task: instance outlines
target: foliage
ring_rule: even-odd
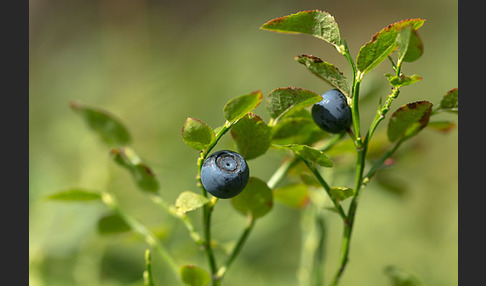
[[[261,91],[255,91],[230,99],[222,108],[222,125],[214,129],[200,119],[189,118],[182,124],[181,139],[191,148],[200,152],[195,161],[198,170],[195,185],[201,188],[200,194],[187,190],[181,192],[174,203],[167,203],[156,174],[135,152],[128,129],[116,118],[106,111],[75,104],[70,105],[110,149],[113,161],[128,171],[140,190],[164,210],[182,222],[195,243],[200,246],[208,262],[208,271],[201,266],[181,264],[162,243],[153,232],[123,210],[112,193],[106,191],[90,192],[75,188],[48,196],[51,200],[66,201],[101,202],[109,208],[98,222],[98,231],[103,234],[131,231],[139,234],[151,248],[157,251],[180,282],[186,285],[220,285],[233,262],[242,250],[256,223],[272,211],[275,202],[301,210],[315,208],[334,211],[340,218],[343,225],[342,246],[339,261],[329,285],[338,285],[345,271],[350,255],[349,248],[361,191],[404,143],[427,127],[446,132],[455,124],[449,121],[430,121],[440,112],[458,113],[458,91],[456,87],[446,92],[441,102],[434,104],[426,100],[410,102],[396,109],[390,116],[387,127],[387,146],[372,162],[368,156],[374,141],[373,135],[403,88],[421,81],[420,75],[405,75],[402,70],[404,64],[418,60],[423,55],[423,43],[418,32],[426,20],[417,18],[403,20],[386,26],[361,47],[354,60],[333,16],[327,12],[319,10],[309,10],[270,20],[261,26],[262,30],[284,33],[310,35],[331,44],[350,64],[352,75],[345,75],[334,65],[311,55],[299,55],[294,59],[316,76],[344,93],[352,110],[353,124],[344,134],[330,135],[316,127],[307,109],[323,98],[317,93],[300,87],[282,87],[271,90],[264,98]],[[212,238],[211,219],[219,200],[209,195],[200,182],[201,165],[228,130],[238,152],[248,160],[264,156],[271,149],[285,158],[270,180],[266,182],[253,173],[243,192],[230,200],[237,213],[247,217],[247,224],[222,263],[216,260]],[[359,88],[366,75],[387,59],[390,61],[393,72],[384,75],[391,88],[391,93],[379,101],[375,117],[364,134],[359,113]],[[352,145],[352,153],[342,152],[341,156],[352,156],[355,160],[353,185],[330,186],[322,173],[323,168],[340,169],[328,152],[345,141]],[[312,281],[322,281],[323,259],[316,248],[309,248],[307,255],[313,256]],[[387,268],[386,272],[397,285],[421,285],[418,278],[405,279],[398,268]],[[146,251],[145,285],[154,285],[152,277],[151,251]],[[202,235],[197,231],[188,216],[189,212],[200,214],[202,219]],[[270,120],[267,124],[254,110],[263,102]],[[331,207],[323,208],[322,201],[331,202]],[[324,232],[320,232],[318,241],[323,241]],[[365,168],[366,163],[371,163],[370,169]],[[352,78],[352,84],[348,83],[347,78]]]

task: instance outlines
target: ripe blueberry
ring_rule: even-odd
[[[322,96],[323,100],[313,105],[311,112],[315,123],[322,129],[330,133],[340,133],[346,130],[352,124],[352,117],[351,110],[347,103],[345,95],[335,88],[326,92]]]
[[[239,194],[246,187],[249,177],[249,169],[246,161],[241,155],[235,152],[226,150],[222,150],[214,153],[207,157],[202,166],[201,171],[201,182],[204,188],[213,196],[224,199],[233,197]]]

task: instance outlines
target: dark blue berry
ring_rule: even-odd
[[[246,161],[241,155],[235,152],[226,150],[222,150],[214,153],[207,157],[202,166],[201,171],[201,182],[206,191],[207,191],[212,195],[219,198],[230,198],[239,194],[246,187],[249,177],[249,169]]]
[[[326,91],[322,96],[323,100],[313,105],[311,112],[312,112],[312,116],[316,124],[322,129],[330,133],[340,133],[346,131],[352,123],[352,115],[350,107],[348,106],[346,96],[337,89]]]

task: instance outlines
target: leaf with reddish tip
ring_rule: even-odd
[[[342,52],[344,49],[341,38],[339,29],[337,23],[332,15],[326,11],[318,10],[306,10],[308,11],[303,11],[293,14],[273,19],[267,22],[261,26],[261,29],[271,31],[285,33],[297,33],[308,34],[325,41],[335,46],[338,51]]]
[[[205,123],[197,119],[191,118],[187,118],[183,126],[181,134],[184,142],[189,146],[195,149],[200,151],[207,147],[212,141],[215,137],[214,131]]]
[[[285,88],[278,88],[271,91],[268,95],[266,99],[266,109],[269,115],[275,120],[279,118],[289,111],[294,108],[298,108],[310,106],[322,100],[322,96],[318,95],[318,94],[306,89],[291,87]]]
[[[397,38],[400,31],[406,27],[410,26],[414,30],[419,29],[425,21],[424,19],[417,18],[413,19],[407,19],[389,25],[378,32],[373,36],[371,40],[361,47],[358,53],[356,64],[359,71],[364,74],[370,71],[374,68],[390,55],[394,51],[397,49]]]
[[[350,88],[348,83],[342,72],[340,72],[338,68],[331,64],[323,61],[319,58],[311,55],[301,55],[295,58],[296,61],[306,66],[311,72],[331,85],[338,89],[344,94],[349,97],[350,95]]]
[[[415,135],[427,125],[429,121],[430,116],[432,109],[432,103],[425,101],[420,101],[416,102],[413,102],[402,106],[395,111],[392,115],[389,122],[387,132],[388,138],[390,142],[395,142],[399,140],[404,140],[409,138]]]

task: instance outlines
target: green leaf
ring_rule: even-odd
[[[290,87],[285,88],[278,88],[271,91],[268,95],[266,99],[266,109],[271,118],[275,120],[282,116],[287,112],[294,108],[298,108],[310,106],[322,100],[322,96],[319,95],[309,90],[304,89],[300,88]]]
[[[204,286],[209,284],[211,280],[211,278],[208,272],[203,269],[193,265],[183,265],[180,269],[180,273],[182,280],[185,285],[192,286]]]
[[[176,200],[175,205],[177,211],[181,213],[184,213],[195,210],[201,207],[205,204],[209,202],[209,199],[199,194],[189,191],[185,191],[180,194]]]
[[[324,138],[328,137],[328,133],[319,128],[315,123],[312,118],[302,117],[286,117],[279,120],[277,124],[273,126],[271,131],[273,143],[282,145],[289,144],[301,144],[310,145]]]
[[[295,58],[296,61],[306,66],[311,72],[331,85],[338,89],[344,94],[349,97],[350,95],[350,87],[347,81],[342,72],[340,72],[338,68],[331,64],[323,61],[319,58],[311,55],[301,55]]]
[[[345,49],[342,43],[339,29],[337,23],[332,15],[327,12],[320,10],[308,10],[270,20],[261,26],[261,29],[271,31],[285,33],[297,33],[308,34],[332,44],[341,54]]]
[[[455,123],[448,121],[434,121],[428,123],[427,127],[440,132],[442,133],[446,133],[450,132],[456,128],[457,128],[457,125]]]
[[[75,112],[81,116],[90,128],[98,134],[107,145],[112,147],[117,146],[124,146],[130,144],[131,140],[131,137],[127,129],[117,118],[106,111],[99,109],[85,106],[78,104],[80,103],[72,102],[71,101],[70,106]]]
[[[405,270],[400,268],[396,266],[390,265],[391,266],[387,266],[384,270],[385,274],[390,278],[393,286],[422,286],[426,285],[423,282],[417,275]]]
[[[361,47],[358,53],[356,64],[359,71],[363,74],[369,72],[390,55],[397,47],[397,38],[400,30],[410,25],[414,31],[422,26],[425,21],[424,19],[417,18],[415,19],[408,19],[397,22],[387,26],[373,36],[371,40]]]
[[[415,135],[427,125],[429,120],[432,109],[432,103],[425,101],[417,101],[404,105],[395,111],[392,115],[389,122],[387,132],[388,138],[390,142],[407,139]]]
[[[297,184],[292,184],[277,188],[273,190],[273,194],[275,201],[277,201],[292,208],[301,209],[308,205],[309,201],[308,187],[305,184],[299,183]]]
[[[236,146],[239,153],[247,160],[253,159],[264,154],[270,146],[271,142],[271,130],[263,120],[258,116],[252,113],[248,113],[232,126],[231,130],[231,134],[236,143]]]
[[[121,166],[127,169],[132,175],[137,185],[141,190],[149,192],[156,193],[159,188],[159,183],[152,170],[145,164],[141,160],[132,148],[128,147],[123,147],[121,148],[116,148],[111,150],[111,154],[115,162]]]
[[[233,99],[227,102],[223,109],[226,120],[231,123],[235,122],[257,107],[261,102],[263,97],[261,91],[255,91],[249,94],[240,96]]]
[[[233,206],[237,211],[246,216],[251,216],[255,219],[259,218],[265,215],[272,209],[273,205],[273,195],[271,190],[265,182],[255,177],[250,177],[246,187],[240,194],[230,199]]]
[[[334,165],[331,161],[326,155],[325,153],[321,151],[306,145],[294,144],[288,144],[286,145],[272,145],[278,149],[284,149],[293,151],[295,155],[300,157],[305,160],[312,165],[319,165],[323,167],[331,167]]]
[[[215,137],[215,133],[208,125],[201,121],[197,119],[191,118],[187,118],[183,126],[182,131],[182,137],[185,143],[189,146],[195,149],[200,151],[205,149],[212,141]]]
[[[84,190],[80,189],[69,189],[71,190],[62,191],[48,196],[47,199],[65,201],[81,202],[82,201],[91,201],[100,200],[102,196],[98,193]]]
[[[144,285],[145,286],[155,286],[152,275],[151,253],[149,249],[146,249],[145,254],[145,269],[143,273]]]
[[[131,230],[130,226],[126,223],[124,219],[117,214],[113,213],[111,214],[106,215],[99,220],[97,226],[98,233],[103,235],[110,234],[114,234],[119,233],[126,232]]]
[[[448,111],[457,112],[458,106],[458,88],[453,88],[446,93],[442,99],[439,105],[439,109],[444,109],[442,110]]]
[[[388,79],[391,86],[399,88],[400,87],[413,84],[421,80],[423,78],[415,74],[411,76],[402,75],[398,76],[390,74],[385,74],[385,75]]]
[[[330,191],[330,193],[334,200],[339,201],[337,202],[342,201],[354,195],[355,192],[354,189],[343,187],[332,187]]]
[[[400,31],[397,38],[398,52],[398,62],[412,62],[418,59],[422,56],[423,52],[423,44],[421,39],[416,32],[411,26],[407,26]]]

